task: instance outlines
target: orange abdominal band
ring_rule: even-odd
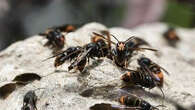
[[[131,75],[131,73],[129,72],[125,73],[127,74],[122,75],[121,80],[124,80],[125,77],[130,77]]]
[[[70,25],[70,26],[67,27],[65,31],[67,31],[67,32],[75,30],[75,27]]]
[[[162,87],[163,85],[163,83],[164,77],[162,72],[158,72],[160,73],[156,74],[157,76],[160,80],[160,85],[158,86]]]
[[[91,39],[92,42],[96,42],[103,39],[101,38],[103,37],[97,36],[92,37],[92,41]]]
[[[125,104],[124,103],[125,96],[122,96],[119,101],[121,104]]]
[[[175,32],[171,32],[169,33],[169,37],[172,41],[173,40],[176,38]]]

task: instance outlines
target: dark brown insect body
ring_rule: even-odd
[[[136,50],[149,50],[156,51],[156,50],[148,48],[139,48],[139,46],[144,45],[150,45],[147,42],[137,37],[131,37],[125,41],[121,42],[123,41],[118,41],[118,39],[117,38],[113,36],[118,42],[116,45],[116,46],[113,50],[112,48],[112,53],[113,59],[116,65],[120,67],[125,68],[128,66],[129,61],[132,56],[132,53]]]
[[[157,64],[153,62],[148,58],[144,57],[142,57],[137,60],[139,65],[141,66],[136,70],[134,71],[135,70],[130,70],[126,69],[128,72],[121,77],[121,81],[122,80],[127,83],[131,83],[137,85],[139,85],[143,87],[152,89],[152,88],[156,87],[156,86],[160,88],[163,87],[164,78],[163,74],[161,70],[162,69],[168,74],[169,74],[166,70]]]
[[[78,69],[81,73],[82,72],[87,62],[88,54],[88,52],[84,52],[80,54],[72,64],[71,62],[71,64],[68,68],[69,71],[73,69],[74,67],[77,71]],[[88,60],[89,60],[89,59],[88,58]]]
[[[125,96],[121,96],[119,99],[119,101],[120,103],[129,107],[138,107],[139,109],[140,110],[157,110],[159,109],[153,106],[149,103],[142,99],[136,96],[132,95],[127,95]]]
[[[129,107],[122,105],[117,105],[106,103],[100,103],[96,104],[90,107],[90,110],[141,110],[137,107]]]
[[[149,59],[145,57],[142,57],[138,59],[138,63],[140,66],[140,67],[136,69],[138,70],[132,70],[126,69],[128,72],[126,74],[122,75],[121,80],[123,80],[128,86],[128,84],[132,84],[137,85],[142,87],[151,89],[155,87],[158,87],[161,91],[163,95],[164,98],[164,94],[161,88],[163,87],[164,77],[163,78],[163,73],[161,71],[162,68],[167,74],[169,74],[166,70],[157,64],[153,62]]]
[[[43,36],[47,36],[45,37],[49,40],[48,41],[45,45],[52,45],[54,48],[59,49],[63,48],[65,43],[65,37],[62,32],[67,33],[72,32],[76,30],[76,27],[72,25],[68,24],[60,26],[59,26],[48,28],[46,32],[44,33],[40,33],[39,35]]]
[[[23,106],[21,110],[37,110],[36,104],[37,100],[37,97],[34,91],[30,91],[26,93],[23,100]]]
[[[68,60],[70,61],[74,60],[68,68],[70,70],[72,70],[74,68],[80,70],[78,71],[83,71],[84,68],[87,62],[88,59],[88,62],[90,58],[94,59],[95,58],[106,57],[109,52],[109,47],[108,45],[103,38],[98,35],[100,34],[94,33],[95,36],[92,37],[91,41],[92,42],[87,44],[82,47],[78,46],[74,47],[70,47],[64,51],[58,54],[51,57],[50,58],[56,57],[55,61],[54,66],[57,67],[61,65],[66,61]]]
[[[68,60],[71,61],[77,57],[78,57],[78,56],[81,52],[82,51],[81,48],[83,47],[77,46],[75,47],[70,47],[58,55],[56,57],[54,64],[55,67],[57,67],[61,65],[66,61]]]
[[[104,39],[108,42],[108,47],[110,47],[106,50],[108,50],[107,57],[108,58],[114,61],[116,65],[120,67],[125,68],[128,66],[129,60],[132,56],[132,53],[135,51],[146,50],[157,51],[157,50],[149,48],[139,48],[139,46],[144,45],[149,45],[146,41],[137,37],[131,37],[129,38],[125,41],[119,41],[116,37],[112,35],[108,32],[106,31],[101,32],[109,38],[107,39],[102,35],[96,34],[95,32],[95,34]],[[110,40],[110,35],[114,37],[117,41],[117,43],[114,42]],[[111,44],[117,45],[116,46],[116,47],[112,49],[111,48]]]
[[[155,87],[156,85],[155,86],[155,81],[152,76],[145,73],[141,70],[140,69],[139,67],[136,71],[131,71],[131,72],[129,71],[121,77],[121,81],[122,79],[125,83],[132,84],[147,88],[151,88],[150,89]]]
[[[54,48],[59,49],[63,48],[65,43],[65,36],[61,33],[62,32],[57,29],[49,29],[44,33],[40,33],[39,35],[43,36],[47,36],[45,37],[49,40],[48,41],[45,45],[52,45]]]
[[[155,63],[148,58],[144,57],[142,57],[137,60],[139,65],[140,65],[140,68],[147,73],[153,76],[156,81],[158,81],[157,85],[160,87],[164,86],[163,85],[164,79],[163,71],[162,73],[161,69],[166,73],[169,75],[169,73],[163,68],[159,65]]]
[[[53,29],[58,30],[61,32],[65,32],[70,33],[68,32],[73,32],[77,29],[76,26],[70,24],[66,24],[61,26],[52,27]]]
[[[92,42],[84,46],[83,45],[83,50],[73,63],[68,67],[69,69],[70,70],[74,68],[78,69],[80,72],[83,71],[84,68],[87,62],[87,59],[89,63],[89,59],[92,58],[92,59],[97,58],[106,57],[109,51],[109,48],[105,41],[101,37],[97,36],[93,36],[95,37],[92,37]]]
[[[170,45],[174,47],[175,47],[178,42],[179,40],[180,42],[180,39],[176,32],[174,28],[170,27],[163,35],[165,39],[166,39],[169,44]]]

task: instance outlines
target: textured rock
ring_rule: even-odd
[[[117,88],[121,85],[120,77],[123,73],[108,59],[101,59],[97,61],[91,60],[89,65],[87,67],[87,71],[83,73],[75,72],[68,72],[67,67],[69,63],[64,64],[56,70],[53,65],[54,59],[52,59],[42,62],[46,58],[52,55],[52,50],[43,46],[47,40],[45,38],[38,36],[34,36],[26,40],[15,43],[0,53],[0,85],[6,84],[6,83],[11,81],[16,76],[20,74],[30,72],[37,73],[42,76],[47,76],[38,81],[34,81],[34,82],[16,90],[5,100],[0,100],[0,106],[2,110],[20,110],[22,106],[23,97],[26,92],[37,88],[44,88],[46,89],[37,90],[36,93],[38,97],[37,108],[40,110],[88,110],[88,108],[96,103],[109,102],[107,103],[118,104],[115,100],[116,92]],[[132,63],[130,64],[130,68],[136,68],[136,59],[143,54],[151,59],[163,67],[171,73],[170,76],[165,74],[165,83],[163,90],[166,96],[166,100],[161,99],[152,97],[142,90],[143,91],[135,91],[146,100],[150,102],[154,105],[159,105],[163,102],[166,106],[165,110],[175,110],[174,106],[169,102],[167,100],[171,98],[171,102],[175,101],[185,107],[188,107],[195,103],[195,62],[195,42],[195,30],[183,29],[176,29],[181,39],[181,41],[176,48],[169,47],[166,42],[162,37],[162,33],[167,29],[167,26],[161,23],[157,24],[144,25],[131,30],[115,27],[108,30],[119,39],[124,40],[133,35],[141,37],[150,43],[153,48],[160,50],[160,54],[157,55],[152,52],[144,51],[146,52],[139,52],[139,54],[132,58]],[[82,27],[75,32],[69,33],[66,37],[67,42],[65,48],[75,45],[83,45],[90,42],[90,36],[94,31],[96,32],[107,29],[105,26],[95,23],[91,23]],[[161,91],[157,88],[150,90],[146,89],[145,91],[161,95]],[[79,94],[86,90],[91,93],[89,97],[83,97]]]

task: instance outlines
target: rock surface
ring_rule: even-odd
[[[45,38],[38,36],[33,36],[31,38],[15,43],[0,53],[0,84],[1,86],[6,83],[11,81],[16,76],[23,73],[28,73],[30,72],[37,73],[42,76],[47,76],[38,81],[34,81],[34,82],[16,90],[4,100],[0,100],[0,108],[3,110],[20,110],[22,106],[24,94],[30,90],[38,88],[46,88],[36,91],[38,98],[37,106],[38,110],[88,110],[89,107],[97,103],[109,103],[119,105],[115,100],[116,92],[115,92],[121,85],[120,77],[123,73],[107,58],[96,61],[91,60],[84,73],[74,72],[68,72],[67,67],[70,63],[66,63],[56,69],[53,65],[54,59],[52,59],[42,62],[45,58],[52,56],[52,50],[42,45],[47,41]],[[163,103],[166,107],[163,110],[176,110],[172,103],[174,101],[187,108],[188,107],[195,103],[195,53],[195,36],[195,30],[177,28],[177,34],[181,37],[181,41],[177,46],[177,48],[170,47],[162,37],[162,33],[167,29],[167,25],[159,23],[141,26],[131,30],[122,28],[109,28],[97,23],[90,23],[82,27],[75,32],[67,34],[66,38],[67,42],[65,48],[75,45],[83,45],[90,42],[90,36],[94,31],[96,32],[107,29],[120,40],[125,40],[129,37],[134,35],[144,39],[150,43],[153,48],[160,50],[160,54],[157,55],[152,52],[144,51],[132,58],[132,63],[130,64],[130,68],[136,68],[136,59],[140,57],[143,54],[151,59],[155,62],[163,67],[170,72],[169,76],[165,74],[165,84],[163,88],[166,98],[164,101],[162,99],[151,96],[142,91],[135,91],[142,97],[153,105],[159,105]],[[151,90],[145,89],[145,90],[152,94],[153,93],[161,95],[160,91],[157,87]],[[79,94],[86,90],[91,93],[89,97],[83,97]]]

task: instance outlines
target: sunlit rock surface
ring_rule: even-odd
[[[1,86],[7,82],[11,82],[14,78],[16,76],[23,73],[36,73],[44,77],[39,81],[34,81],[34,82],[16,90],[4,100],[0,100],[0,110],[20,110],[23,103],[23,97],[29,90],[33,90],[37,88],[46,88],[35,91],[38,97],[37,106],[38,110],[87,110],[96,103],[108,103],[116,105],[120,104],[116,101],[119,94],[118,90],[121,85],[120,76],[125,73],[118,69],[109,59],[103,58],[97,61],[91,60],[87,67],[85,72],[81,73],[77,72],[68,72],[67,66],[71,63],[65,63],[57,69],[53,66],[54,58],[43,62],[43,60],[53,55],[50,48],[42,46],[48,41],[43,37],[35,35],[28,39],[13,44],[5,50],[0,53],[0,84]],[[182,106],[187,108],[195,104],[195,42],[195,30],[177,28],[177,33],[181,38],[181,42],[178,43],[177,48],[170,47],[164,39],[163,40],[162,34],[168,27],[164,24],[156,24],[144,25],[130,30],[118,27],[109,28],[97,23],[91,23],[83,26],[75,32],[67,34],[66,39],[66,45],[64,49],[70,46],[83,45],[90,42],[90,38],[93,32],[98,32],[102,30],[108,30],[120,40],[125,40],[131,36],[137,36],[144,39],[151,44],[151,48],[159,49],[158,53],[146,51],[140,52],[132,58],[129,68],[133,69],[137,67],[136,59],[144,55],[150,58],[155,62],[163,67],[170,72],[169,76],[164,73],[165,81],[163,89],[166,99],[162,101],[162,93],[158,88],[150,89],[152,90],[145,89],[145,91],[141,89],[137,90],[134,89],[130,90],[155,106],[163,104],[165,105],[164,110],[176,110],[173,104],[177,103]],[[88,95],[88,97],[81,96],[80,94]],[[153,95],[151,94],[157,94],[157,98]],[[112,37],[112,41],[116,41]],[[83,93],[84,90],[87,93]],[[160,106],[159,109],[163,109]]]

